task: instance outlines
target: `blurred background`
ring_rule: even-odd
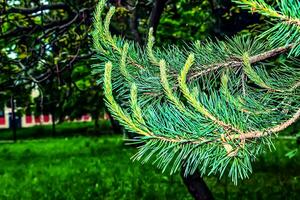
[[[133,162],[129,159],[136,151],[135,147],[126,146],[123,139],[127,134],[111,117],[105,109],[102,88],[97,82],[101,77],[92,74],[93,64],[102,61],[94,59],[91,35],[93,20],[93,13],[98,0],[62,0],[58,1],[38,0],[0,0],[0,174],[0,199],[192,199],[178,174],[174,175],[163,174],[152,165]],[[264,23],[263,17],[243,11],[229,1],[213,0],[110,0],[106,6],[115,5],[117,11],[112,20],[111,32],[144,45],[149,27],[153,27],[157,46],[172,44],[185,46],[190,41],[223,38],[237,34],[257,34],[259,30],[266,29],[272,25]],[[275,142],[276,150],[260,157],[254,165],[254,174],[248,179],[235,186],[225,177],[220,180],[214,176],[204,177],[216,199],[300,199],[300,186],[299,123],[284,132]]]

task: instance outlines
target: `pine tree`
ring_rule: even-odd
[[[276,5],[269,5],[263,0],[233,0],[244,9],[266,16],[270,23],[274,24],[272,28],[254,37],[247,35],[240,35],[220,41],[209,40],[204,42],[196,41],[183,47],[169,46],[162,48],[154,48],[153,29],[149,31],[148,42],[145,48],[119,37],[111,35],[109,29],[110,21],[115,11],[114,6],[110,8],[104,19],[102,19],[105,8],[105,0],[101,0],[95,12],[93,37],[97,58],[101,62],[94,67],[94,74],[101,74],[103,78],[98,81],[104,85],[106,104],[113,116],[117,120],[129,131],[140,135],[129,142],[140,144],[137,154],[133,156],[133,160],[139,160],[143,162],[151,162],[164,171],[174,173],[183,167],[185,175],[192,174],[197,170],[203,175],[217,174],[221,177],[227,173],[235,184],[241,179],[248,178],[252,170],[252,163],[264,150],[274,148],[272,141],[278,133],[297,121],[300,116],[300,62],[298,58],[300,54],[300,2],[296,0],[286,0],[276,1]]]

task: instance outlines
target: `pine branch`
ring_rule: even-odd
[[[175,143],[180,143],[201,144],[208,144],[218,142],[234,140],[238,139],[242,141],[252,139],[264,137],[269,136],[272,134],[275,134],[285,129],[296,122],[300,117],[300,108],[291,118],[280,124],[263,131],[253,131],[239,134],[227,135],[221,135],[220,137],[213,139],[206,139],[202,137],[196,139],[192,139],[174,138],[173,139],[160,136],[148,137],[151,139],[158,139],[164,141]]]
[[[94,48],[105,55],[109,56],[109,51],[105,50],[105,46],[109,46],[114,52],[120,55],[122,55],[122,50],[118,45],[116,41],[111,35],[109,29],[109,27],[111,19],[115,12],[115,7],[111,7],[108,12],[106,16],[103,25],[101,16],[104,9],[105,4],[106,0],[101,0],[96,8],[94,16],[94,25],[93,38]],[[136,61],[129,56],[128,57],[129,63],[132,65],[137,67],[141,69],[144,69],[145,67],[136,62]]]
[[[198,101],[197,100],[195,96],[191,94],[186,83],[186,78],[189,70],[192,65],[193,65],[194,61],[194,56],[192,53],[187,59],[185,65],[182,70],[179,76],[178,77],[179,86],[183,94],[189,102],[195,109],[206,117],[210,119],[216,123],[217,124],[224,128],[225,131],[232,131],[236,132],[240,134],[242,133],[242,131],[236,128],[231,125],[227,124],[220,120],[207,110],[204,105],[203,105]]]
[[[106,68],[105,73],[105,79],[104,83],[105,83],[104,91],[107,103],[109,108],[117,119],[131,131],[137,132],[138,133],[142,135],[148,136],[152,134],[150,133],[149,133],[142,129],[138,127],[128,115],[123,110],[117,103],[114,98],[112,92],[111,79],[112,63],[108,62],[105,67]]]
[[[241,8],[247,9],[251,12],[256,12],[262,15],[266,16],[276,22],[273,27],[261,34],[261,38],[268,38],[271,44],[276,45],[285,45],[294,43],[299,44],[300,40],[299,33],[300,35],[300,13],[299,15],[300,4],[298,0],[285,0],[277,1],[277,7],[268,5],[265,0],[235,0],[235,2],[239,4]],[[289,54],[290,55],[300,56],[300,45],[296,45]]]
[[[284,23],[298,25],[296,26],[300,26],[300,19],[295,17],[291,17],[293,16],[292,12],[288,13],[291,15],[287,15],[280,12],[276,10],[272,7],[267,4],[264,0],[260,1],[252,0],[235,0],[233,1],[241,5],[241,7],[248,9],[253,13],[258,13],[262,15],[264,15],[268,17],[277,18],[284,22]],[[293,0],[288,2],[289,3],[284,2],[287,0],[282,0],[281,4],[280,5],[282,10],[285,6],[289,6],[292,5],[296,7],[297,5],[300,6],[299,2]],[[292,10],[297,13],[299,11],[295,9],[294,8],[294,11],[292,7],[288,7]]]
[[[259,38],[237,37],[200,46],[197,42],[190,47],[180,49],[174,45],[164,49],[154,49],[154,38],[150,28],[146,50],[127,42],[120,38],[110,36],[109,28],[110,21],[115,9],[111,8],[102,24],[101,16],[105,1],[101,0],[96,10],[95,27],[93,34],[95,49],[102,54],[98,57],[106,62],[104,72],[102,63],[97,66],[100,74],[104,73],[104,91],[106,99],[106,103],[112,114],[127,130],[142,135],[131,142],[143,144],[134,158],[143,162],[147,162],[154,157],[154,163],[164,171],[170,169],[170,173],[174,173],[185,166],[184,175],[193,174],[198,168],[202,174],[218,174],[222,176],[227,169],[235,185],[239,179],[247,178],[252,171],[251,162],[262,151],[265,146],[272,146],[271,136],[296,122],[300,117],[300,109],[299,80],[300,72],[297,68],[300,62],[294,61],[290,63],[284,60],[282,66],[276,66],[268,60],[279,55],[291,56],[298,52],[300,40],[295,37],[300,33],[295,29],[291,29],[292,35],[291,39],[279,48],[276,41],[283,41],[275,37],[270,41],[263,42],[264,33]],[[286,35],[289,31],[286,23],[271,30]],[[264,69],[268,65],[273,65],[271,70]],[[112,63],[120,67],[113,69]],[[276,15],[276,9],[271,17]],[[291,26],[296,26],[294,22]]]

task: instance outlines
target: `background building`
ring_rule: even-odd
[[[23,115],[16,112],[16,127],[19,128],[23,128],[30,127],[38,125],[47,125],[52,124],[52,116],[49,114],[44,114],[37,116],[36,116],[31,113],[32,114],[23,114]],[[0,129],[4,129],[13,127],[12,126],[12,112],[11,108],[5,107],[1,109],[0,110]],[[77,119],[71,121],[79,122],[83,122],[92,121],[92,120],[91,116],[86,114]],[[67,116],[65,121],[70,121]]]

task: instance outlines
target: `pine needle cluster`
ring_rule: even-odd
[[[235,0],[241,7],[266,16],[274,25],[271,29],[261,33],[258,37],[238,36],[221,41],[194,42],[183,47],[169,46],[162,48],[156,48],[152,28],[149,32],[148,42],[145,48],[119,37],[110,35],[109,27],[115,8],[111,7],[103,20],[103,12],[106,8],[106,0],[100,0],[95,12],[93,38],[95,51],[98,51],[97,58],[101,62],[94,67],[94,73],[101,74],[103,78],[98,81],[103,84],[107,106],[112,114],[127,130],[141,135],[130,142],[142,144],[133,159],[153,163],[164,171],[174,173],[183,169],[186,175],[193,173],[198,170],[204,175],[216,174],[220,176],[227,174],[235,184],[240,179],[247,178],[252,171],[251,162],[267,148],[273,149],[272,138],[278,133],[297,121],[300,116],[300,62],[297,58],[300,54],[300,4],[298,0],[281,0],[274,6],[269,5],[263,0]]]

